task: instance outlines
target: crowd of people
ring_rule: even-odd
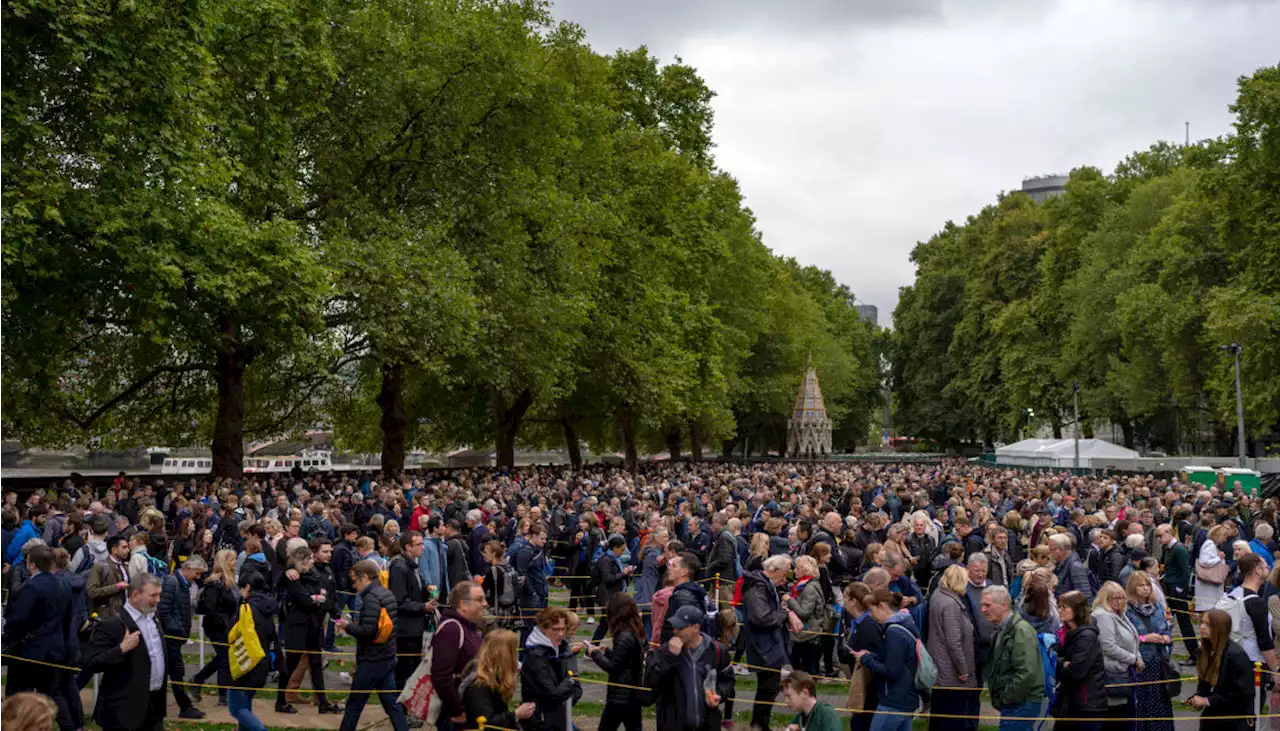
[[[68,481],[46,492],[3,495],[5,714],[13,702],[52,716],[63,731],[85,727],[80,690],[101,675],[93,717],[103,729],[161,729],[170,693],[182,719],[202,719],[205,697],[225,706],[242,729],[266,729],[254,712],[255,691],[275,683],[275,711],[292,715],[303,702],[342,717],[343,731],[354,730],[370,695],[376,695],[396,731],[425,724],[452,731],[488,725],[525,731],[562,731],[584,691],[579,665],[590,660],[609,677],[599,729],[637,731],[650,704],[661,731],[706,731],[733,724],[737,678],[756,675],[749,726],[768,730],[780,706],[797,713],[791,727],[804,731],[898,731],[927,706],[931,728],[977,729],[984,689],[1004,729],[1031,729],[1047,715],[1061,728],[1172,731],[1175,701],[1200,711],[1204,729],[1250,729],[1279,665],[1273,638],[1280,629],[1276,500],[1150,476],[1018,472],[959,462],[937,463],[653,464],[634,473],[610,467],[440,471],[405,477],[303,473],[168,482],[120,478],[105,492]],[[345,635],[355,639],[350,688],[325,688],[325,658]],[[215,653],[188,681],[183,650],[197,620]],[[818,696],[824,682],[848,686],[841,713]],[[568,590],[567,607],[549,600],[555,586]],[[590,640],[575,639],[582,623],[595,626]],[[334,689],[349,693],[344,707],[328,699]],[[1263,687],[1254,686],[1254,663],[1262,663]]]

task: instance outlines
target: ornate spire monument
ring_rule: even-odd
[[[825,458],[830,455],[832,448],[832,424],[826,412],[817,376],[810,359],[807,371],[800,387],[792,417],[789,422],[787,454],[792,457],[817,458]]]

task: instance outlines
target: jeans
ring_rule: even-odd
[[[1001,719],[999,726],[1000,731],[1033,731],[1042,713],[1042,701],[1035,701],[1007,707],[1000,709]],[[1017,720],[1006,720],[1007,716]]]
[[[227,690],[227,697],[228,712],[236,721],[240,731],[267,731],[267,727],[253,713],[252,704],[257,691],[233,690]]]
[[[758,685],[752,709],[751,726],[766,729],[771,728],[771,717],[774,707],[772,703],[778,696],[781,680],[780,672],[774,671],[762,671],[757,672]]]
[[[172,693],[180,709],[184,710],[192,707],[192,703],[186,691],[186,686],[182,684],[184,680],[185,665],[182,656],[182,651],[185,641],[165,638],[164,642],[166,673],[170,682]]]
[[[912,727],[913,711],[904,709],[897,709],[883,705],[877,708],[870,725],[870,731],[911,731]],[[891,713],[881,713],[882,710]]]
[[[378,690],[376,694],[395,731],[408,731],[408,725],[404,714],[396,701],[399,694],[395,681],[395,662],[384,662],[372,664],[358,662],[353,677],[350,695],[346,704],[340,731],[355,731],[364,708],[371,693],[361,691]]]

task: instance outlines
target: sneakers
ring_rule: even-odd
[[[338,675],[339,680],[340,680],[348,685],[352,684],[352,677],[349,673],[344,671],[345,672],[339,672]]]
[[[180,711],[179,718],[189,720],[198,720],[203,719],[207,716],[204,712],[194,708],[189,707]]]
[[[588,617],[586,624],[592,625],[596,624],[596,620],[595,617]]]
[[[336,714],[341,713],[345,710],[342,706],[332,703],[325,703],[320,705],[319,710],[319,714]]]
[[[751,671],[747,668],[739,664],[737,664],[732,666],[733,673],[737,676],[747,676],[751,674]]]
[[[277,703],[274,710],[278,713],[287,714],[295,714],[299,711],[291,705]]]

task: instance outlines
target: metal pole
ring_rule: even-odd
[[[205,634],[202,621],[199,625],[199,655],[201,668],[205,667]]]
[[[1231,347],[1235,355],[1235,372],[1237,407],[1238,450],[1239,468],[1247,468],[1245,427],[1242,398],[1240,359],[1242,347],[1239,343],[1232,343]]]
[[[1079,442],[1080,434],[1080,421],[1078,405],[1079,382],[1073,383],[1073,403],[1075,427],[1074,430],[1074,469],[1078,471],[1080,467]]]

